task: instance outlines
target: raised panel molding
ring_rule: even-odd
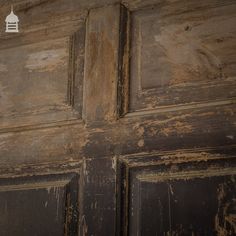
[[[141,3],[137,3],[133,1],[124,1],[123,3],[129,12],[130,17],[127,21],[130,28],[129,32],[130,48],[128,51],[130,56],[128,77],[126,73],[124,81],[129,79],[129,98],[128,113],[143,111],[144,112],[156,111],[168,108],[175,109],[188,109],[189,105],[209,104],[209,106],[216,106],[214,102],[225,103],[235,100],[235,78],[236,74],[235,65],[236,60],[235,55],[235,43],[234,36],[236,33],[234,27],[235,18],[234,14],[236,6],[233,1],[226,1],[223,3],[217,0],[213,0],[206,3],[202,2],[188,1],[176,1],[173,3],[168,3],[152,1],[146,1]]]
[[[79,189],[81,178],[81,164],[77,163],[65,164],[55,163],[50,165],[46,164],[36,165],[38,166],[29,165],[7,168],[4,170],[1,166],[0,185],[0,214],[5,216],[0,218],[0,234],[3,236],[28,235],[32,235],[36,232],[42,235],[77,235],[79,230],[80,215],[79,202],[81,193]],[[29,226],[29,217],[31,217],[31,223]]]
[[[235,222],[232,217],[235,213],[235,185],[236,171],[235,146],[215,149],[187,150],[180,150],[173,152],[163,152],[144,155],[140,154],[119,158],[118,171],[118,201],[117,205],[118,209],[117,224],[118,226],[117,235],[163,235],[174,234],[189,235],[193,234],[206,235],[213,235],[225,231],[235,234]]]
[[[120,116],[124,114],[127,107],[127,99],[128,94],[127,89],[127,82],[126,77],[128,68],[126,63],[127,59],[128,42],[127,27],[128,15],[125,8],[118,4],[96,9],[92,9],[89,13],[87,22],[86,41],[85,73],[84,94],[84,106],[83,119],[88,123],[100,122],[105,121],[107,122],[116,120]]]
[[[29,127],[53,124],[59,122],[60,124],[79,121],[82,116],[83,84],[85,32],[85,16],[80,11],[81,15],[71,13],[70,17],[66,14],[59,19],[52,19],[48,22],[38,24],[26,25],[19,34],[15,35],[1,34],[0,37],[0,94],[1,98],[0,103],[0,132],[8,132],[12,129],[15,130],[21,127]],[[21,14],[22,18],[25,14]]]

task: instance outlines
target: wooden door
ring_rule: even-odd
[[[0,236],[73,236],[77,235],[100,236],[124,235],[135,236],[190,236],[236,236],[236,201],[235,122],[236,30],[236,1],[202,0],[148,0],[144,1],[128,0],[80,0],[24,0],[0,1]],[[19,18],[19,33],[5,33],[5,18],[10,12],[12,3],[16,14]]]

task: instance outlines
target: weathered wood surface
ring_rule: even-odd
[[[116,235],[116,223],[115,225],[116,217],[116,159],[114,156],[113,158],[89,159],[84,162],[84,180],[83,199],[82,210],[84,214],[82,217],[81,227],[82,229],[82,235]]]
[[[193,233],[203,235],[235,235],[235,189],[233,183],[235,176],[235,139],[236,135],[235,122],[235,60],[235,1],[203,0],[198,1],[190,0],[170,0],[82,1],[14,0],[15,10],[21,21],[21,33],[16,35],[4,34],[4,18],[9,12],[9,2],[0,0],[0,178],[11,182],[23,177],[31,179],[34,186],[29,192],[22,195],[23,200],[31,194],[45,198],[44,190],[36,191],[39,176],[73,173],[74,169],[79,169],[79,189],[73,202],[78,202],[79,215],[72,220],[79,220],[78,229],[81,235],[129,235],[139,233],[146,235],[170,233],[178,235],[186,235]],[[176,212],[180,205],[182,209],[192,208],[206,220],[193,222],[185,210],[180,218]],[[179,197],[178,204],[172,199],[171,204],[165,202],[168,195],[167,186],[170,182],[173,187],[173,197]],[[202,194],[190,201],[180,189],[196,194]],[[55,219],[55,199],[52,198],[51,211],[52,215],[48,221]],[[61,221],[70,226],[71,219],[69,212]],[[163,217],[156,214],[164,204],[170,205],[163,212]],[[64,229],[64,235],[74,235],[73,229]],[[160,228],[150,220],[144,218],[158,218]],[[202,206],[204,201],[209,208],[208,217]],[[170,220],[167,209],[175,210]],[[158,210],[153,213],[149,210],[153,206]],[[134,216],[130,215],[131,209],[135,209]],[[200,178],[205,172],[211,175]],[[6,225],[6,217],[0,224]],[[143,181],[136,182],[131,182],[138,178]],[[161,205],[155,201],[159,197]],[[3,201],[7,200],[4,191]],[[193,228],[189,229],[187,225],[192,224]],[[131,205],[125,203],[128,198]],[[22,214],[22,221],[27,216]],[[139,214],[142,221],[137,220]],[[124,176],[130,171],[130,176]],[[26,203],[21,206],[29,207]],[[204,190],[209,189],[210,194]],[[66,204],[65,198],[62,204]]]
[[[190,149],[195,147],[235,145],[235,104],[231,105],[214,107],[210,109],[206,108],[167,112],[153,115],[137,116],[124,118],[117,123],[106,124],[106,128],[101,129],[99,125],[96,127],[85,127],[83,123],[65,125],[59,123],[51,127],[24,127],[17,129],[13,129],[8,132],[0,135],[1,153],[1,164],[14,163],[37,163],[46,161],[67,160],[71,159],[76,160],[85,157],[92,157],[97,158],[106,156],[121,155],[132,153],[157,151],[158,150],[172,150],[184,148]],[[17,150],[25,150],[20,152]]]
[[[118,74],[117,70],[118,64],[119,27],[120,13],[120,7],[119,5],[113,6],[90,11],[87,24],[86,43],[85,73],[84,100],[84,107],[83,118],[88,121],[112,120],[116,118],[117,102],[117,88]]]
[[[235,47],[236,41],[235,37],[236,31],[234,26],[236,23],[236,15],[235,17],[236,6],[226,0],[225,5],[217,6],[213,9],[206,8],[193,11],[178,12],[179,8],[171,9],[171,6],[161,7],[155,7],[145,10],[132,13],[132,37],[131,71],[130,86],[131,90],[130,97],[130,107],[131,111],[142,109],[148,109],[157,108],[161,106],[183,104],[197,102],[207,102],[218,99],[222,100],[235,96],[235,75],[236,51]]]
[[[187,151],[159,153],[146,155],[132,155],[122,158],[118,164],[120,172],[118,180],[119,184],[119,207],[121,214],[118,215],[118,235],[189,235],[193,234],[200,235],[235,235],[235,223],[234,219],[235,213],[235,175],[236,171],[235,166],[235,149],[229,149],[225,148],[216,150]]]
[[[59,109],[65,107],[67,87],[67,63],[69,60],[69,40],[65,38],[66,39],[58,39],[15,48],[6,49],[1,51],[0,62],[0,68],[1,94],[0,113],[6,115],[4,114],[12,115],[12,113],[20,115],[29,112],[33,113],[37,111],[41,113],[40,109],[49,109],[54,107]]]
[[[78,119],[82,117],[83,83],[84,54],[85,34],[85,21],[86,11],[74,12],[70,11],[68,14],[60,15],[56,10],[61,10],[57,7],[50,19],[44,15],[37,20],[37,16],[34,11],[39,12],[34,8],[26,13],[22,12],[18,13],[24,26],[20,31],[19,35],[5,34],[2,32],[0,39],[0,50],[1,54],[0,59],[0,82],[1,98],[0,102],[1,118],[0,129],[58,122]],[[1,8],[1,17],[7,14],[6,8]],[[24,24],[24,18],[28,17],[31,24]],[[4,18],[0,20],[4,23]]]
[[[210,0],[206,1],[202,0],[197,1],[179,0],[144,0],[146,1],[138,0],[123,0],[122,3],[124,5],[129,9],[132,11],[134,11],[147,8],[151,8],[155,6],[158,6],[164,10],[165,10],[166,14],[176,14],[186,12],[196,11],[194,10],[209,8],[207,9],[216,8],[214,7],[230,4],[234,4],[234,0],[227,0],[223,2],[224,1],[218,0]]]
[[[75,162],[72,166],[64,164],[64,168],[63,168],[55,163],[56,168],[49,171],[47,168],[36,166],[31,166],[31,171],[34,170],[34,176],[27,176],[27,170],[23,170],[18,169],[18,174],[15,172],[7,172],[5,176],[1,172],[0,183],[0,211],[2,216],[0,220],[0,233],[4,236],[10,235],[14,236],[19,235],[78,235],[78,225],[80,220],[79,209],[78,207],[81,201],[80,192],[79,192],[81,165]],[[10,177],[6,178],[8,174]]]
[[[149,154],[144,153],[124,156],[118,160],[118,164],[116,167],[116,158],[113,158],[112,165],[112,170],[117,169],[117,216],[116,235],[133,235],[139,234],[144,235],[166,235],[170,234],[183,235],[195,234],[204,235],[235,235],[235,176],[236,172],[235,165],[235,147],[222,147],[222,148],[195,150],[182,150],[170,152],[160,152]],[[103,174],[97,177],[99,185],[97,186],[101,192],[100,182],[105,184],[107,190],[107,186],[113,179],[107,179]],[[97,166],[104,165],[109,168],[110,163],[105,164],[103,158],[102,161],[97,160],[91,161]],[[103,234],[107,235],[111,227],[103,229]],[[92,199],[97,202],[96,193]],[[103,210],[107,210],[107,201]],[[96,176],[97,170],[92,171]],[[97,211],[90,215],[97,215]],[[98,172],[103,173],[100,168]],[[113,200],[114,196],[108,199]],[[94,210],[91,206],[90,210]],[[105,220],[102,216],[101,220]],[[115,218],[111,218],[111,222]],[[159,224],[156,223],[158,219]]]

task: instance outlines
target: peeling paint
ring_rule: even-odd
[[[82,223],[81,221],[82,229],[82,236],[86,236],[88,232],[88,227],[86,223],[86,219],[84,214],[82,217]]]
[[[56,187],[52,187],[54,195],[56,199],[56,216],[58,219],[59,215],[60,201],[60,188]]]
[[[133,128],[137,133],[137,135],[142,136],[143,135],[145,130],[144,131],[144,127],[140,126],[140,124],[138,124],[133,127]]]
[[[143,147],[144,145],[144,140],[142,139],[138,141],[138,145],[139,147]]]
[[[193,130],[193,129],[192,125],[179,121],[178,121],[174,123],[169,125],[170,126],[161,129],[159,133],[164,135],[167,136],[168,136],[174,133],[183,134],[187,134],[192,132]]]
[[[117,161],[117,157],[113,157],[112,160],[112,168],[115,172],[116,171]]]

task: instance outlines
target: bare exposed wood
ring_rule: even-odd
[[[2,49],[0,59],[0,88],[1,92],[0,109],[1,113],[0,117],[1,121],[0,126],[0,130],[7,130],[11,127],[20,127],[59,122],[78,119],[82,117],[82,98],[84,59],[85,22],[76,18],[69,22],[64,19],[63,23],[67,31],[63,31],[63,25],[57,26],[58,22],[50,23],[57,27],[51,31],[48,25],[41,24],[44,30],[38,29],[30,33],[22,33],[19,37],[5,38],[0,38]],[[22,55],[21,60],[16,54]],[[17,103],[20,99],[21,103]]]
[[[121,6],[120,21],[120,25],[119,50],[119,54],[118,75],[118,79],[117,104],[118,110],[117,112],[119,116],[124,116],[129,110],[129,69],[130,63],[129,65],[130,47],[130,13],[125,7]]]
[[[70,124],[60,127],[60,123],[55,127],[43,127],[33,130],[16,130],[16,133],[12,132],[0,135],[1,151],[1,164],[10,162],[17,163],[27,162],[36,163],[48,160],[54,161],[58,160],[81,159],[85,156],[97,158],[107,156],[129,154],[143,152],[150,152],[156,150],[172,150],[184,148],[192,148],[208,146],[210,147],[219,146],[231,145],[235,143],[235,105],[233,105],[187,110],[183,111],[179,110],[141,116],[126,117],[116,123],[107,125],[105,129],[101,129],[101,126],[86,128],[83,123]],[[16,151],[23,148],[24,152],[18,152]]]
[[[235,0],[205,0],[101,0],[16,0],[10,1],[0,0],[0,231],[1,236],[63,235],[102,236],[143,235],[214,235],[231,236],[236,235],[235,212],[236,201],[235,176],[236,103],[235,96],[236,61]],[[10,4],[14,4],[14,11],[20,18],[20,34],[5,34],[5,18],[10,10]]]
[[[232,199],[235,195],[235,151],[235,147],[232,149],[217,149],[221,154],[215,155],[216,150],[204,150],[193,152],[186,151],[169,153],[158,153],[149,155],[148,160],[146,155],[141,155],[137,158],[127,157],[119,162],[118,198],[119,200],[118,207],[119,211],[117,224],[119,225],[117,235],[128,235],[131,233],[149,235],[166,233],[164,234],[174,233],[178,234],[187,233],[208,232],[208,233],[225,231],[226,236],[228,230],[234,231],[235,224],[233,220],[227,224],[221,223],[227,221],[226,219],[233,217],[228,205],[232,206]],[[191,219],[191,217],[196,217],[200,212],[202,220],[196,221]],[[208,211],[200,207],[203,202],[207,202]],[[192,214],[188,215],[186,219],[184,212],[189,210],[190,207]],[[184,224],[189,220],[193,223],[191,228]],[[184,227],[179,229],[179,218]],[[160,220],[157,225],[155,220]],[[186,192],[189,194],[184,198]],[[144,219],[148,216],[148,221]],[[229,167],[228,162],[231,163]],[[206,192],[205,187],[208,188]],[[196,207],[195,211],[192,211]]]
[[[85,72],[84,101],[84,114],[83,116],[86,121],[113,120],[117,118],[117,93],[118,75],[117,71],[118,65],[118,61],[119,35],[120,5],[103,8],[90,11],[87,23],[86,44]]]
[[[173,9],[171,5],[159,6],[140,11],[135,11],[132,15],[132,33],[131,40],[133,41],[131,58],[130,101],[130,110],[133,111],[143,109],[148,109],[158,108],[162,106],[171,105],[185,104],[197,102],[206,102],[235,97],[235,44],[235,28],[232,26],[236,23],[235,13],[235,6],[226,2],[224,6],[216,4],[214,9],[208,8],[191,11],[177,12],[180,10],[178,5]],[[167,15],[168,10],[172,13]]]

